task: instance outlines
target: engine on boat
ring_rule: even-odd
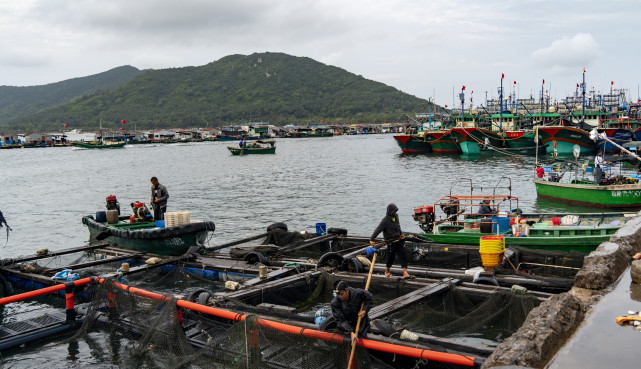
[[[152,220],[152,216],[150,211],[146,204],[142,202],[132,202],[131,205],[134,214],[130,218],[130,222],[150,221]]]
[[[120,214],[120,205],[115,195],[108,195],[106,198],[106,209],[109,210],[117,210],[119,216]]]
[[[413,216],[414,220],[418,222],[421,229],[427,233],[431,233],[433,230],[435,217],[434,210],[432,206],[425,206],[419,207],[414,209],[414,213]]]

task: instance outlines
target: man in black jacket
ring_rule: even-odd
[[[394,262],[397,253],[398,253],[401,266],[403,270],[403,278],[407,279],[414,278],[407,272],[408,263],[408,259],[407,251],[404,247],[404,240],[405,236],[402,233],[397,213],[398,207],[392,203],[388,205],[386,215],[374,231],[370,238],[370,244],[374,247],[376,237],[383,231],[383,237],[388,246],[389,254],[386,266],[385,276],[390,276],[391,274],[390,269]]]
[[[338,281],[334,286],[333,292],[334,296],[331,302],[331,307],[333,316],[340,330],[345,333],[349,332],[352,342],[357,342],[359,336],[365,338],[370,327],[370,321],[367,314],[373,305],[373,297],[370,292],[359,288],[352,288],[344,281]],[[361,318],[361,323],[358,335],[354,332],[356,327],[359,311]],[[363,304],[363,309],[361,312],[361,304]]]

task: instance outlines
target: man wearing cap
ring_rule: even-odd
[[[365,338],[370,327],[370,321],[367,314],[373,305],[373,297],[370,292],[359,288],[352,288],[344,281],[338,281],[334,286],[333,293],[334,297],[331,302],[331,307],[333,316],[340,330],[345,333],[349,332],[352,342],[357,342],[359,336]],[[355,329],[359,314],[361,318],[358,337],[355,332]],[[363,304],[362,312],[360,309]]]
[[[154,214],[154,220],[163,220],[166,211],[167,205],[168,193],[167,188],[163,185],[159,183],[158,179],[155,176],[151,178],[151,201],[153,209]]]

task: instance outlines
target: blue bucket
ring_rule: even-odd
[[[316,234],[318,235],[322,235],[326,234],[326,223],[316,223]]]
[[[501,234],[501,232],[506,232],[510,230],[510,221],[509,217],[498,217],[498,221],[496,216],[492,217],[492,219],[493,224],[492,227],[492,233],[496,233],[497,231],[497,227],[498,225],[498,230]]]
[[[165,228],[165,221],[163,220],[156,220],[155,223],[156,227],[159,228]]]

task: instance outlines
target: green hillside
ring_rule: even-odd
[[[110,91],[83,96],[70,103],[12,121],[10,125],[12,131],[43,130],[67,123],[74,128],[94,129],[98,127],[120,127],[121,120],[126,120],[129,128],[156,128],[217,126],[245,121],[268,121],[275,125],[316,123],[322,120],[327,123],[354,123],[396,121],[406,120],[404,113],[412,114],[426,109],[427,101],[402,92],[392,87],[358,76],[336,67],[326,65],[305,57],[296,57],[280,53],[257,53],[250,55],[232,55],[200,67],[188,67],[149,71]]]
[[[0,126],[16,119],[34,114],[46,109],[66,103],[77,97],[111,89],[120,85],[145,72],[131,66],[123,66],[101,73],[85,77],[72,79],[45,85],[21,87],[11,86],[0,86]]]

